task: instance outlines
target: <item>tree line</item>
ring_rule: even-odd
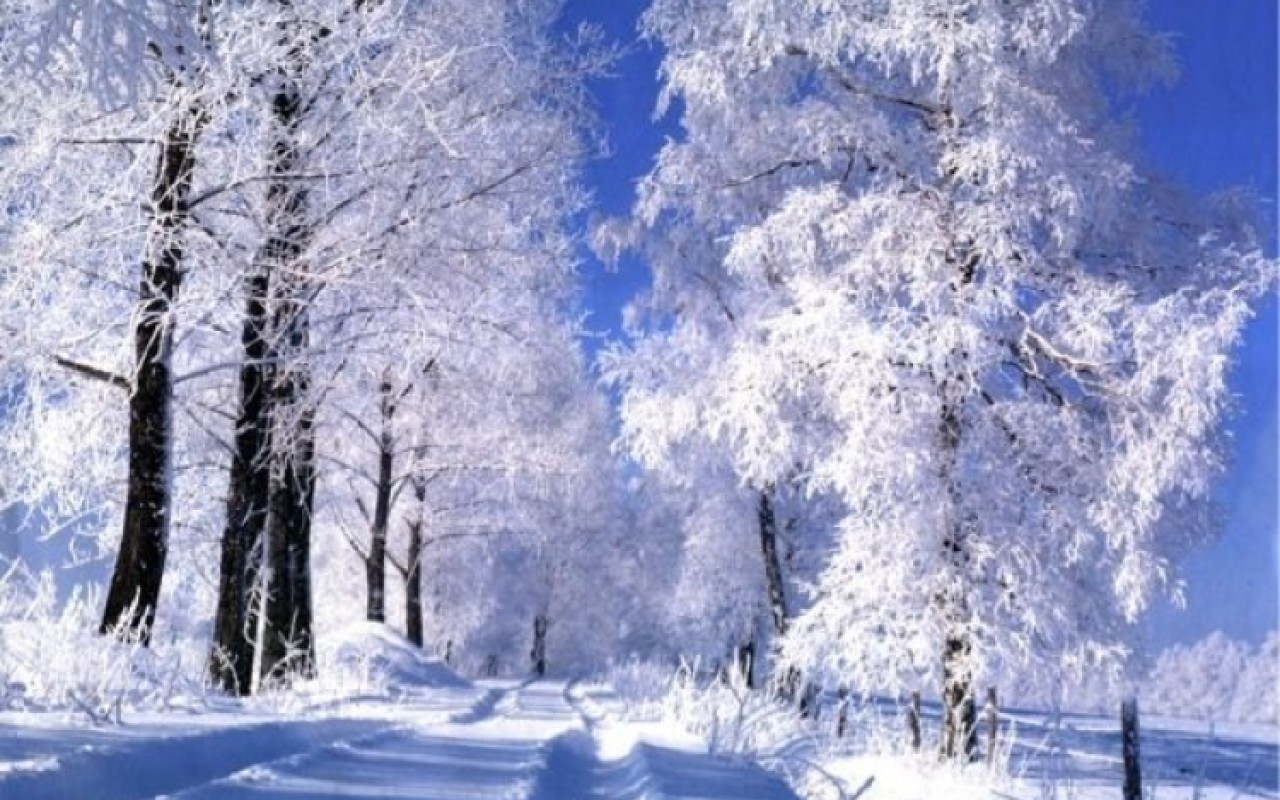
[[[631,303],[626,341],[606,346],[598,367],[617,393],[620,461],[611,453],[609,410],[582,354],[574,312],[577,229],[590,205],[577,172],[597,141],[586,83],[608,71],[614,51],[552,33],[560,5],[550,1],[195,0],[173,3],[41,0],[5,17],[3,270],[6,496],[39,519],[97,531],[117,555],[101,629],[146,638],[163,614],[171,554],[185,560],[178,573],[213,590],[209,680],[234,693],[314,671],[315,614],[350,615],[350,592],[316,593],[311,564],[358,590],[363,617],[385,622],[397,593],[408,638],[496,671],[517,640],[535,672],[548,670],[548,649],[585,664],[623,652],[732,658],[800,703],[823,687],[845,693],[912,692],[929,683],[944,703],[944,752],[970,752],[975,689],[1015,674],[1058,681],[1119,672],[1132,650],[1135,626],[1155,596],[1177,593],[1179,558],[1214,531],[1209,488],[1224,463],[1230,353],[1276,273],[1254,199],[1237,190],[1197,199],[1144,167],[1123,116],[1136,91],[1172,72],[1168,41],[1144,28],[1138,2],[1087,2],[654,0],[640,31],[663,54],[658,113],[678,115],[681,128],[640,183],[632,214],[592,227],[600,255],[638,254],[652,271],[652,286]],[[23,101],[35,84],[48,102]]]
[[[59,0],[5,10],[4,168],[3,301],[7,395],[6,501],[30,509],[38,529],[70,524],[116,555],[100,624],[101,633],[148,641],[175,571],[214,597],[207,675],[214,686],[238,694],[315,673],[314,562],[351,547],[366,567],[367,619],[385,620],[387,569],[402,577],[407,636],[424,642],[422,566],[430,551],[466,540],[518,539],[532,626],[543,633],[568,542],[603,523],[588,506],[609,491],[604,417],[576,338],[573,217],[585,206],[576,171],[592,149],[592,121],[582,85],[612,58],[593,43],[552,38],[556,4],[193,0],[104,4]],[[29,102],[33,85],[48,100]]]

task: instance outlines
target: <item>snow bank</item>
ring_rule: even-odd
[[[426,657],[422,650],[383,624],[370,622],[360,622],[333,632],[320,641],[329,652],[330,663],[337,672],[344,674],[364,674],[384,682],[404,687],[431,688],[469,688],[471,684],[440,661]]]

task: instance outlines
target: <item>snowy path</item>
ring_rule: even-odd
[[[50,731],[26,727],[0,730],[0,796],[6,800],[64,799],[129,800],[159,796],[195,800],[218,798],[412,798],[424,800],[682,800],[721,798],[795,800],[795,795],[776,778],[754,768],[713,758],[693,748],[667,747],[645,741],[637,727],[615,721],[598,701],[563,683],[494,684],[447,705],[423,695],[398,706],[394,717],[359,719],[359,708],[346,709],[344,718],[218,726],[202,720],[205,729],[175,734],[173,727],[143,725],[78,733],[79,744],[59,749]]]

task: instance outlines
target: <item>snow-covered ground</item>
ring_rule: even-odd
[[[982,764],[957,769],[941,765],[930,753],[908,758],[872,747],[870,752],[826,758],[822,766],[862,800],[965,800],[969,798],[1093,800],[1120,800],[1122,772],[1119,720],[1090,715],[1063,715],[1056,724],[1046,714],[1024,711],[1005,711],[1000,729],[1001,743],[997,748],[1001,768],[995,776]],[[1268,725],[1220,724],[1145,716],[1140,730],[1144,796],[1151,800],[1280,798],[1280,729]],[[936,708],[924,707],[926,740],[936,725]],[[808,780],[814,796],[839,796],[821,791],[826,778]]]
[[[1114,722],[1096,717],[1063,717],[1058,734],[1043,715],[1013,711],[1006,715],[1007,774],[994,777],[980,765],[957,770],[940,767],[935,758],[890,755],[873,747],[852,755],[804,747],[805,757],[821,763],[793,791],[778,775],[744,759],[710,755],[705,744],[670,722],[631,721],[608,687],[561,681],[465,681],[378,628],[358,628],[337,644],[331,668],[382,680],[375,689],[336,697],[321,690],[247,702],[207,701],[160,713],[125,712],[122,724],[91,725],[87,717],[46,712],[0,713],[0,797],[4,800],[140,800],[144,798],[415,798],[419,800],[728,800],[789,800],[834,797],[880,800],[1049,797],[1112,800],[1119,797],[1119,740]],[[1149,796],[1159,800],[1200,797],[1212,800],[1277,797],[1277,731],[1267,726],[1208,726],[1180,721],[1147,719],[1142,743]]]
[[[461,681],[441,667],[408,657],[403,649],[388,640],[368,659],[395,681],[378,696],[335,701],[318,697],[307,707],[294,697],[288,713],[256,711],[236,704],[160,714],[125,714],[124,724],[92,726],[85,721],[47,713],[0,713],[0,798],[7,800],[140,800],[144,798],[415,798],[419,800],[575,800],[589,798],[751,798],[755,800],[794,800],[796,795],[778,778],[756,766],[714,758],[692,738],[614,718],[605,701],[567,682]]]

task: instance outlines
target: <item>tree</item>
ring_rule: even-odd
[[[166,595],[202,599],[211,554],[221,570],[208,673],[215,684],[237,693],[311,671],[311,549],[327,567],[346,546],[326,528],[356,503],[336,486],[363,469],[355,429],[379,427],[372,507],[391,562],[420,588],[423,558],[464,537],[537,537],[533,519],[549,522],[587,507],[557,483],[581,474],[574,421],[555,418],[587,391],[571,312],[576,244],[564,223],[584,207],[576,174],[590,131],[581,81],[608,61],[608,53],[549,41],[556,3],[454,2],[426,5],[336,1],[201,4],[209,18],[177,3],[30,3],[44,46],[43,78],[52,102],[34,107],[17,77],[5,75],[6,137],[0,145],[6,387],[17,401],[5,421],[6,500],[38,508],[41,525],[82,529],[109,555],[122,518],[127,535],[108,615],[148,631],[161,608],[158,553],[180,555],[180,581],[165,580]],[[156,618],[196,630],[207,622],[188,605]],[[408,560],[399,548],[410,493],[418,515]],[[23,54],[32,40],[6,27],[4,57]],[[437,392],[424,386],[424,365],[438,361],[447,377]],[[365,586],[385,583],[385,564],[367,562]],[[134,464],[124,446],[134,405]],[[386,377],[395,382],[398,404],[379,390]],[[140,582],[148,589],[135,615],[130,604]],[[587,528],[565,523],[561,545]],[[146,53],[98,51],[103,41]],[[547,507],[522,522],[521,503]],[[214,480],[227,480],[227,496],[206,489]],[[450,515],[460,530],[432,529]],[[145,268],[139,300],[138,253]],[[332,597],[351,596],[335,582]]]
[[[99,632],[123,631],[148,641],[159,601],[169,542],[169,524],[172,512],[171,483],[174,436],[172,432],[174,305],[182,285],[189,202],[197,159],[196,147],[208,117],[200,83],[201,57],[189,55],[180,68],[166,68],[172,117],[160,141],[150,201],[148,227],[134,328],[134,361],[129,399],[129,443],[128,485],[121,541]],[[208,21],[208,9],[202,4],[185,10]]]
[[[109,10],[71,0],[30,5],[6,21],[6,56],[20,79],[71,90],[72,102],[59,110],[76,114],[94,109],[117,135],[70,137],[59,144],[90,148],[141,145],[155,150],[149,192],[138,194],[138,206],[145,206],[145,233],[135,256],[141,263],[133,320],[133,359],[128,369],[114,372],[54,354],[53,363],[82,377],[98,380],[128,390],[128,471],[123,533],[101,623],[101,633],[116,631],[148,641],[164,576],[172,512],[169,491],[174,436],[171,428],[174,309],[185,272],[184,251],[188,224],[186,204],[193,182],[196,143],[209,117],[202,96],[211,13],[206,0],[161,4],[138,3]],[[38,128],[19,123],[13,145],[25,153],[39,138]],[[133,139],[118,133],[122,125],[146,133],[154,120],[164,131],[152,137]],[[43,266],[39,244],[25,254],[37,269]],[[148,121],[143,102],[158,105],[158,113]],[[36,210],[29,208],[16,216],[34,222]],[[73,231],[70,241],[81,242]]]
[[[1139,170],[1105,86],[1140,84],[1169,62],[1160,40],[1141,29],[1135,3],[844,3],[714,0],[692,4],[658,0],[645,17],[645,30],[664,44],[664,102],[678,97],[686,136],[667,145],[642,190],[635,217],[641,234],[661,241],[675,269],[658,268],[654,298],[677,298],[637,348],[672,348],[664,369],[687,382],[690,363],[704,364],[700,404],[666,411],[673,425],[699,426],[727,446],[742,479],[763,487],[798,465],[807,488],[835,493],[845,508],[839,538],[807,608],[788,632],[782,653],[791,664],[865,691],[894,689],[928,675],[939,679],[946,720],[943,750],[956,756],[972,748],[962,717],[979,677],[1031,660],[1053,669],[1123,656],[1126,627],[1172,579],[1177,554],[1206,531],[1205,495],[1221,461],[1217,425],[1228,399],[1224,379],[1230,352],[1253,301],[1274,277],[1242,205],[1229,197],[1201,208]]]
[[[3,190],[10,202],[3,246],[8,256],[4,313],[13,357],[27,385],[12,398],[15,435],[8,454],[17,465],[11,501],[26,505],[46,530],[68,529],[94,537],[95,549],[114,550],[117,557],[100,628],[148,640],[155,619],[175,526],[184,526],[204,510],[201,502],[175,512],[173,474],[192,468],[177,461],[193,440],[174,428],[183,406],[175,403],[173,384],[192,359],[177,340],[196,341],[211,282],[192,267],[210,260],[187,249],[192,228],[188,204],[196,182],[197,145],[206,127],[220,134],[224,120],[208,102],[212,14],[207,2],[132,4],[125,10],[61,0],[30,6],[6,37],[5,56],[18,66],[5,90],[7,104],[17,97],[22,111],[14,115]],[[50,435],[73,442],[75,475],[51,473]],[[30,104],[31,82],[49,92],[49,103]],[[124,529],[117,549],[108,528]],[[78,546],[78,560],[95,557]]]
[[[262,140],[272,172],[228,183],[228,194],[265,184],[266,198],[248,196],[248,204],[270,233],[247,279],[239,444],[224,542],[223,610],[211,669],[231,659],[243,669],[255,659],[244,631],[256,629],[247,597],[266,586],[264,671],[270,672],[296,639],[306,653],[308,531],[324,513],[322,462],[360,473],[356,453],[328,452],[314,440],[317,426],[336,425],[338,440],[363,448],[360,429],[377,430],[390,407],[368,376],[393,376],[405,403],[433,357],[451,370],[480,328],[506,324],[503,300],[530,307],[520,292],[554,294],[569,285],[568,240],[557,228],[578,203],[572,171],[580,155],[578,82],[590,58],[558,53],[543,40],[550,6],[455,2],[432,7],[332,2],[315,19],[289,7],[245,20],[250,48],[242,60],[262,72],[273,135]],[[375,438],[388,468],[374,478],[374,546],[365,554],[370,616],[385,616],[385,560],[381,552],[410,455],[401,425],[419,417],[397,413],[389,450],[381,432]],[[270,574],[256,579],[259,562]]]

